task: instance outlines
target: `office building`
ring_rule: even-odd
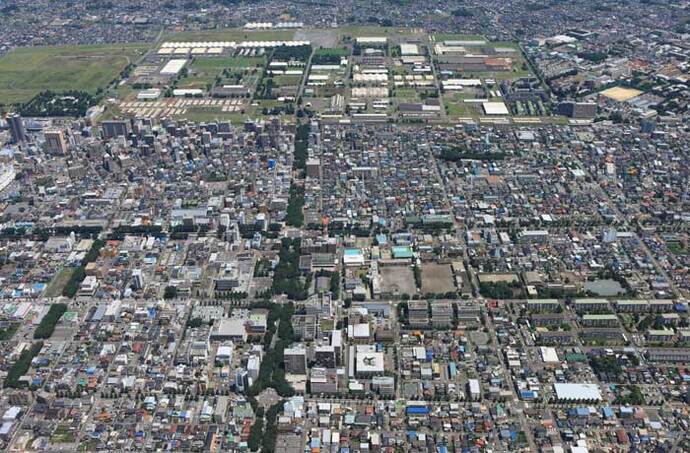
[[[63,133],[61,130],[48,130],[44,132],[45,142],[45,148],[46,152],[54,154],[64,155],[67,151],[68,145]]]
[[[101,125],[104,139],[109,139],[121,136],[127,136],[131,130],[129,121],[123,120],[108,120],[102,122]]]
[[[321,345],[315,347],[314,352],[314,360],[317,366],[321,366],[327,368],[335,368],[337,363],[335,351],[335,347],[332,345]]]
[[[571,101],[567,102],[562,102],[558,104],[557,109],[558,114],[577,119],[591,119],[595,117],[597,113],[597,104],[592,102],[574,102]]]
[[[10,131],[13,142],[17,143],[21,143],[26,141],[26,131],[23,120],[19,114],[15,113],[7,116],[7,121]]]
[[[284,359],[285,371],[288,373],[295,374],[306,375],[306,347],[302,344],[297,344],[292,347],[284,349]]]
[[[408,301],[408,320],[411,327],[427,327],[429,323],[429,309],[427,301]]]
[[[137,290],[143,288],[144,286],[144,280],[143,273],[141,269],[134,269],[132,272],[132,287]]]

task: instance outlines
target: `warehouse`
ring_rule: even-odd
[[[509,111],[503,102],[483,102],[482,104],[484,111],[486,115],[508,115]]]
[[[386,37],[357,37],[356,40],[357,44],[362,45],[384,45],[388,42]]]
[[[540,349],[541,356],[544,363],[559,363],[559,360],[556,349],[552,347],[543,347],[543,345]]]
[[[412,56],[419,55],[419,50],[417,45],[413,44],[402,44],[400,45],[401,51],[401,55],[404,56]]]
[[[187,61],[186,59],[173,59],[168,61],[165,66],[161,69],[160,74],[163,76],[176,76],[183,68],[186,65]]]
[[[555,383],[554,388],[558,401],[569,402],[597,402],[603,400],[598,386],[596,384],[586,383]]]

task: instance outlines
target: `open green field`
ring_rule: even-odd
[[[99,88],[104,88],[130,63],[136,61],[149,47],[144,44],[118,44],[116,45],[69,46],[36,47],[15,49],[0,59],[0,104],[9,104],[26,102],[43,90],[63,91],[68,90],[83,90],[93,93]]]
[[[208,85],[212,85],[215,79],[215,76],[207,75],[197,75],[181,78],[178,82],[177,87],[183,89],[197,89],[207,90]]]
[[[675,255],[683,255],[687,254],[687,250],[685,246],[679,241],[668,241],[666,244],[668,250]]]
[[[464,102],[465,99],[471,99],[476,97],[472,94],[460,92],[450,92],[445,94],[443,99],[447,114],[452,117],[478,117],[479,113],[476,106],[471,105]]]
[[[415,88],[407,87],[397,87],[395,90],[395,96],[399,102],[416,102],[420,100],[420,97],[417,90]]]
[[[191,66],[197,69],[214,70],[219,72],[226,68],[249,68],[260,67],[264,65],[266,61],[266,57],[227,57],[225,58],[199,58],[195,59]]]
[[[299,85],[302,79],[302,76],[290,75],[278,75],[272,77],[274,86],[278,87],[283,86],[290,86]]]
[[[518,50],[520,50],[520,46],[518,42],[512,41],[491,41],[490,44],[492,47],[503,48],[512,48]]]
[[[49,284],[45,292],[45,297],[50,298],[61,296],[63,290],[73,273],[76,268],[70,267],[64,267],[58,271]]]
[[[296,32],[288,30],[265,30],[251,31],[240,29],[230,29],[221,29],[197,31],[172,32],[165,35],[162,39],[163,42],[168,41],[176,42],[185,41],[235,41],[239,42],[244,41],[277,40],[292,40]]]
[[[383,37],[391,35],[397,32],[405,34],[407,32],[405,28],[373,26],[346,26],[338,29],[342,35],[349,35],[353,37]]]
[[[322,56],[335,57],[344,57],[349,56],[350,52],[347,48],[322,48],[318,49],[315,49],[314,53],[314,57]]]
[[[483,36],[474,34],[434,34],[433,37],[437,42],[442,41],[450,40],[467,41],[484,41],[486,40]]]

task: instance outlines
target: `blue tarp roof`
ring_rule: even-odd
[[[576,410],[576,414],[579,416],[588,416],[589,414],[589,409],[586,407],[577,407]]]
[[[527,399],[531,399],[535,398],[535,393],[532,391],[521,391],[520,393],[521,397]]]
[[[428,414],[429,412],[429,408],[425,406],[411,406],[406,408],[406,413],[409,414]]]

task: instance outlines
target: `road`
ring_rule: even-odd
[[[312,59],[316,50],[312,49],[312,51],[306,63],[303,75],[297,93],[295,101],[296,101],[302,97],[303,93],[309,77],[309,73]]]
[[[447,121],[447,116],[445,108],[445,104],[443,98],[441,83],[436,66],[434,59],[431,55],[432,55],[432,50],[434,43],[432,40],[432,36],[431,33],[428,37],[428,48],[431,68],[434,79],[435,86],[438,94],[438,98],[441,108],[441,117],[442,121]]]

